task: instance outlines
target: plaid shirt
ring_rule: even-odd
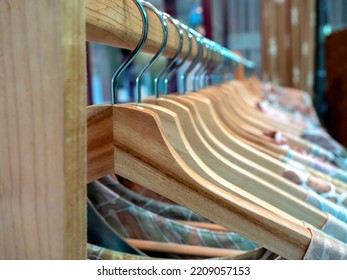
[[[180,205],[174,204],[170,204],[153,199],[147,197],[131,190],[115,180],[110,175],[99,179],[100,184],[101,183],[112,191],[120,196],[124,199],[144,209],[159,215],[163,217],[176,220],[180,220],[202,222],[210,222],[209,220],[194,212]]]
[[[88,197],[92,204],[112,228],[121,236],[125,238],[130,238],[157,241],[160,242],[170,242],[179,244],[183,244],[221,248],[244,250],[249,251],[260,247],[257,244],[247,239],[232,232],[221,232],[202,229],[182,224],[149,211],[135,205],[116,194],[99,182],[97,181],[88,184]]]

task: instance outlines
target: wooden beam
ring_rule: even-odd
[[[141,37],[143,25],[141,15],[139,10],[132,0],[86,0],[87,40],[121,48],[130,49],[134,49],[138,43]],[[163,31],[158,17],[150,10],[146,9],[149,19],[149,28],[148,39],[143,49],[146,52],[153,53],[157,52],[163,39]],[[164,55],[171,58],[176,54],[179,44],[179,36],[173,24],[168,21],[169,32],[167,46]],[[184,31],[184,44],[181,56],[182,58],[188,53],[189,47],[188,38]],[[191,60],[197,55],[197,44],[193,39],[193,45]]]
[[[86,123],[85,20],[84,0],[44,0],[38,1],[13,0],[0,2],[0,167],[0,259],[86,259],[86,254]]]

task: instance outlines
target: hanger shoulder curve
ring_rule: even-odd
[[[146,103],[142,103],[138,106],[147,108],[157,113],[162,123],[170,142],[184,162],[188,164],[190,168],[200,176],[213,184],[234,195],[251,202],[259,206],[279,214],[293,222],[300,223],[300,222],[291,216],[263,200],[251,193],[242,189],[223,178],[212,170],[204,161],[200,159],[201,152],[206,151],[206,148],[202,150],[197,149],[195,145],[200,139],[187,139],[176,113],[160,106]],[[202,156],[206,160],[213,159],[213,154],[212,157]],[[218,161],[214,160],[215,165],[219,165]],[[232,168],[230,167],[227,172],[232,172]],[[155,103],[160,102],[157,100],[151,100]],[[190,127],[191,131],[195,127]],[[281,201],[280,197],[278,200]]]
[[[136,106],[117,105],[113,107],[114,129],[115,167],[120,175],[136,183],[142,184],[159,193],[229,229],[252,240],[274,252],[288,259],[301,259],[304,255],[311,239],[310,231],[304,227],[295,224],[275,214],[236,197],[212,185],[205,180],[190,176],[190,169],[180,159],[166,138],[164,131],[160,124],[160,120],[154,113],[144,109],[137,109]],[[145,144],[140,140],[144,140]]]
[[[225,190],[230,191],[234,194],[247,200],[252,201],[267,209],[271,209],[273,205],[276,207],[275,212],[279,213],[279,209],[293,216],[300,220],[304,220],[319,228],[326,223],[326,215],[311,206],[304,203],[303,198],[299,199],[293,196],[284,190],[276,187],[261,179],[255,176],[251,173],[230,162],[217,153],[212,150],[209,145],[195,145],[202,142],[201,138],[195,132],[194,123],[188,124],[190,118],[182,119],[185,115],[182,110],[179,115],[182,120],[182,127],[189,138],[187,142],[190,142],[194,151],[201,157],[202,162],[206,163],[209,168],[218,175],[221,180],[215,181],[214,183]],[[150,99],[146,101],[164,105],[170,102],[170,100],[160,99]],[[175,107],[171,100],[171,108]],[[229,181],[232,185],[228,184]]]

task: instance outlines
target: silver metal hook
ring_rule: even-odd
[[[160,79],[164,73],[168,71],[170,68],[170,67],[174,65],[178,58],[181,53],[183,46],[183,39],[184,41],[183,34],[183,30],[178,20],[177,20],[173,18],[169,15],[165,13],[162,14],[171,21],[174,25],[175,26],[179,36],[179,46],[177,51],[175,55],[172,59],[170,63],[169,63],[162,69],[154,80],[154,86],[155,84],[154,91],[155,98],[158,98],[159,96],[159,85]]]
[[[212,83],[214,78],[215,80],[215,84],[221,83],[223,81],[223,77],[224,71],[226,67],[226,60],[227,60],[225,56],[221,46],[218,44],[216,45],[217,49],[217,52],[220,57],[221,57],[221,61],[218,66],[214,69],[215,75],[214,73],[211,79],[211,81]]]
[[[218,58],[222,57],[221,53],[220,52],[220,48],[218,44],[214,42],[212,42],[212,48],[213,52],[212,57],[212,62],[210,67],[207,72],[208,72],[205,78],[205,86],[206,88],[209,84],[209,80],[210,81],[212,86],[213,82],[213,81],[216,75],[214,72],[217,72],[217,69],[223,67],[223,61],[219,61],[221,60]]]
[[[186,70],[181,76],[182,83],[183,87],[182,94],[184,94],[186,93],[187,83],[187,77],[189,73],[193,70],[199,61],[202,54],[202,41],[201,43],[202,38],[200,34],[199,34],[195,31],[191,29],[190,30],[193,34],[194,32],[195,39],[198,45],[198,51],[197,55],[189,66]]]
[[[208,86],[208,82],[211,77],[212,73],[215,68],[217,64],[217,60],[215,60],[216,54],[216,48],[214,43],[212,42],[210,42],[210,47],[211,53],[210,60],[207,62],[206,69],[203,76],[202,77],[202,83],[205,88]]]
[[[118,103],[118,98],[117,89],[116,89],[119,77],[124,70],[125,70],[138,54],[144,46],[147,39],[148,31],[149,27],[148,22],[148,16],[146,11],[141,2],[141,1],[137,0],[133,0],[133,1],[139,9],[142,18],[143,26],[141,38],[138,44],[134,50],[133,50],[129,56],[121,65],[116,71],[113,76],[111,81],[112,97],[112,104],[114,104]]]
[[[216,53],[216,47],[214,42],[213,41],[209,41],[210,51],[210,56],[208,60],[207,61],[205,70],[202,76],[201,77],[202,81],[202,85],[203,87],[207,87],[209,78],[213,74],[211,74],[215,68],[218,64],[218,60],[216,59],[215,58],[217,54]]]
[[[208,46],[207,46],[205,42],[205,38],[203,38],[202,41],[202,53],[198,62],[197,67],[192,75],[192,87],[193,85],[192,91],[195,92],[197,91],[199,86],[198,84],[200,72],[204,69],[205,63],[209,54]],[[203,60],[205,56],[206,60],[204,62]]]
[[[148,2],[143,2],[143,3],[146,7],[151,9],[158,17],[160,19],[163,30],[163,40],[160,48],[158,51],[152,58],[149,62],[142,70],[136,79],[137,104],[141,102],[141,86],[142,78],[145,73],[149,68],[151,66],[154,64],[166,48],[168,36],[168,27],[166,22],[162,13],[150,3]]]
[[[194,74],[192,78],[193,86],[193,92],[195,92],[201,88],[201,83],[199,86],[199,83],[203,74],[204,74],[209,62],[211,58],[211,47],[208,39],[204,38],[203,37],[202,42],[203,50],[206,50],[206,58],[202,62],[200,58],[200,64]],[[202,58],[203,60],[204,56],[202,53]]]
[[[165,89],[164,92],[167,96],[168,92],[168,84],[169,80],[184,64],[190,56],[192,51],[192,35],[190,30],[186,25],[182,24],[181,23],[182,28],[186,31],[188,37],[189,43],[189,48],[187,54],[180,62],[176,67],[169,72],[164,80]],[[181,77],[182,79],[182,76]]]
[[[200,76],[200,82],[201,88],[203,87],[207,87],[209,77],[209,73],[213,68],[215,64],[214,60],[213,60],[215,56],[215,49],[212,41],[209,41],[209,49],[210,53],[208,58],[207,59],[204,71],[203,72]]]
[[[222,82],[223,82],[227,81],[228,75],[229,74],[224,72],[226,72],[225,70],[229,68],[230,68],[230,64],[232,61],[232,60],[228,55],[227,51],[222,47],[221,46],[221,51],[224,58],[224,65],[222,71]]]

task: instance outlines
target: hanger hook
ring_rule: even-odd
[[[164,17],[162,13],[155,7],[150,3],[145,1],[144,0],[143,5],[150,9],[157,15],[160,20],[162,26],[163,32],[163,40],[161,45],[158,51],[152,58],[149,62],[142,70],[136,79],[137,104],[141,102],[141,86],[142,78],[143,76],[146,72],[157,60],[166,48],[168,36],[168,27]]]
[[[182,51],[184,38],[183,35],[183,30],[178,20],[174,19],[173,17],[166,13],[162,14],[173,23],[178,33],[179,37],[179,46],[176,53],[172,59],[170,63],[169,63],[162,69],[154,80],[154,86],[155,84],[154,90],[155,98],[159,98],[159,83],[161,78],[163,74],[169,70],[174,64],[177,60]]]
[[[216,63],[214,60],[215,56],[215,47],[213,42],[211,41],[209,41],[209,48],[210,54],[208,59],[207,59],[205,68],[203,72],[200,77],[200,86],[206,88],[208,83],[209,75],[212,71],[213,70]]]
[[[111,81],[112,97],[112,104],[114,104],[118,103],[118,98],[117,89],[116,89],[119,77],[121,74],[130,64],[138,54],[144,46],[147,39],[148,31],[149,27],[148,22],[148,16],[146,11],[144,7],[141,2],[142,1],[137,0],[133,0],[133,1],[136,5],[140,11],[142,19],[143,25],[142,33],[141,38],[138,44],[134,50],[133,50],[129,56],[121,65],[116,71],[113,76]]]
[[[202,42],[203,49],[200,61],[200,64],[196,70],[192,78],[193,86],[193,92],[195,92],[202,87],[199,86],[200,78],[207,68],[209,62],[211,58],[211,47],[208,39],[204,38],[203,37]],[[204,56],[204,49],[206,52],[206,56]]]
[[[179,64],[168,73],[164,80],[165,89],[164,92],[167,96],[168,92],[168,84],[169,80],[184,64],[187,61],[191,54],[192,50],[192,35],[190,29],[185,25],[180,23],[180,24],[183,29],[187,33],[189,45],[188,51],[185,57],[181,60]]]
[[[189,73],[193,70],[199,61],[202,53],[202,36],[194,30],[190,29],[190,32],[195,35],[194,36],[198,46],[198,52],[196,56],[193,60],[192,62],[183,74],[181,74],[181,78],[183,87],[182,94],[184,94],[186,93],[187,83],[187,77]]]
[[[219,45],[217,43],[213,42],[212,43],[212,52],[213,50],[212,56],[211,67],[208,68],[207,74],[205,78],[205,87],[209,85],[209,81],[211,82],[211,86],[212,85],[216,75],[214,72],[217,72],[217,68],[219,71],[219,68],[223,67],[223,60],[221,59],[222,57],[220,51]]]
[[[220,84],[224,82],[224,74],[226,67],[227,63],[227,59],[225,55],[221,46],[219,44],[219,52],[221,56],[222,60],[221,65],[222,65],[220,70],[218,71],[217,72],[218,83]]]
[[[220,66],[219,65],[215,70],[215,76],[218,80],[217,79],[217,83],[220,83],[224,81],[224,70],[226,69],[227,65],[227,57],[225,56],[225,52],[224,52],[222,47],[218,44],[217,45],[217,50],[219,55],[221,59]],[[217,68],[219,67],[219,69]]]

